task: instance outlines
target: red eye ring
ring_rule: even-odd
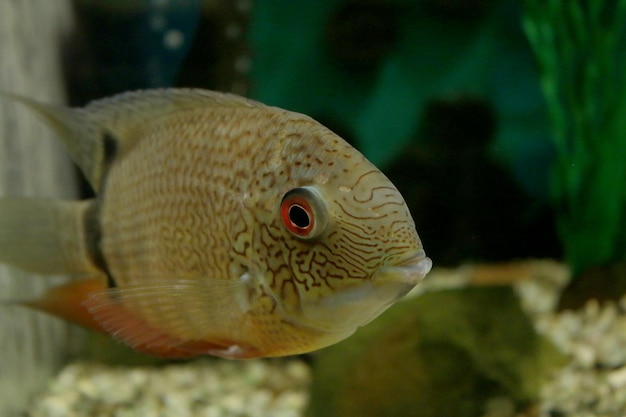
[[[294,189],[285,194],[281,202],[280,211],[282,221],[288,231],[297,237],[304,239],[311,239],[317,237],[325,229],[327,221],[326,210],[321,197],[315,190],[310,187],[303,187]]]
[[[303,197],[296,196],[283,200],[281,207],[281,214],[283,222],[289,231],[299,236],[307,236],[313,228],[315,224],[315,217],[310,205]]]

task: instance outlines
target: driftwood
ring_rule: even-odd
[[[64,277],[39,277],[5,266],[0,267],[0,416],[17,415],[65,361],[80,338],[79,332],[58,320],[6,301],[32,298]],[[21,0],[17,1],[0,1],[0,90],[16,93],[47,102],[63,102],[63,86],[60,60],[63,37],[68,34],[72,23],[72,14],[69,0],[42,1],[38,0]],[[72,167],[65,151],[52,134],[34,115],[17,103],[6,99],[0,99],[0,196],[27,196],[75,198],[75,183]]]

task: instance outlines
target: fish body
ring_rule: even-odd
[[[164,89],[126,93],[91,103],[81,110],[48,105],[13,96],[34,110],[58,133],[97,194],[93,200],[77,202],[0,198],[0,260],[38,272],[64,272],[87,278],[52,291],[30,305],[107,332],[136,349],[161,356],[180,357],[208,354],[232,358],[283,356],[311,351],[338,342],[369,322],[416,285],[430,270],[431,262],[424,253],[411,216],[401,194],[383,174],[340,137],[307,116],[231,95],[196,89]]]

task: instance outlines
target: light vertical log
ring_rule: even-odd
[[[63,277],[39,277],[5,266],[0,266],[0,416],[16,416],[58,369],[77,345],[81,334],[61,321],[25,308],[6,303],[6,301],[33,298],[48,286],[59,282]],[[59,103],[63,101],[63,80],[61,66],[63,41],[73,26],[70,0],[2,0],[0,4],[0,90],[16,93],[43,101]],[[72,167],[66,153],[50,131],[31,113],[21,105],[6,99],[0,99],[0,195],[75,198],[75,184]]]

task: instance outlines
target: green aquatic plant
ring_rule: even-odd
[[[552,194],[558,219],[558,230],[566,258],[575,275],[589,268],[626,259],[626,70],[624,63],[626,56],[626,0],[525,0],[523,26],[538,63],[542,88],[552,125],[555,156],[552,178]]]

